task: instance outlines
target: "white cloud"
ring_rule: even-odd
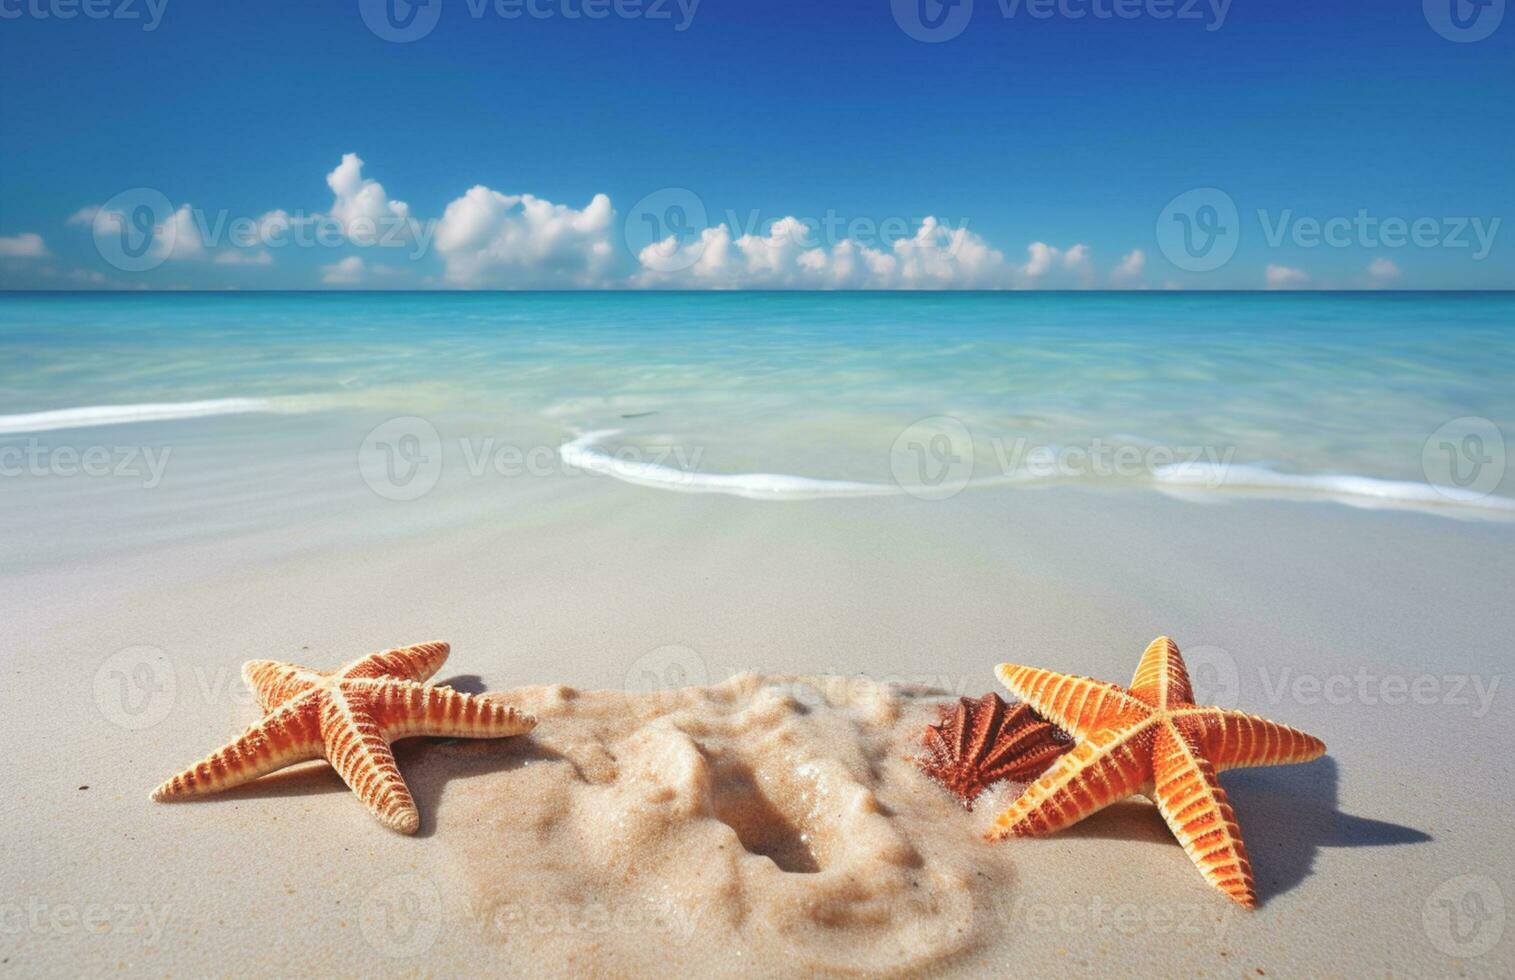
[[[197,259],[203,256],[204,246],[192,207],[188,204],[183,204],[164,223],[155,229],[155,250],[168,259]]]
[[[1285,289],[1298,288],[1304,286],[1310,282],[1310,277],[1301,269],[1274,264],[1269,264],[1266,268],[1265,273],[1267,288],[1272,289]]]
[[[0,257],[13,258],[41,258],[46,257],[50,254],[45,245],[43,238],[37,233],[26,232],[11,236],[0,236]]]
[[[96,215],[101,209],[101,205],[90,205],[81,208],[72,214],[66,221],[66,225],[74,225],[91,226]]]
[[[1367,268],[1368,275],[1376,284],[1385,285],[1397,281],[1400,277],[1401,271],[1395,262],[1385,257],[1376,257]]]
[[[362,177],[364,161],[354,153],[346,153],[337,167],[327,175],[326,181],[335,196],[330,213],[349,240],[360,246],[396,241],[395,234],[409,235],[415,226],[407,206],[403,201],[389,200],[383,187],[378,181]],[[269,215],[283,215],[282,210]]]
[[[1071,286],[1087,287],[1093,283],[1093,272],[1089,246],[1082,244],[1076,244],[1065,251],[1037,240],[1028,246],[1028,262],[1019,269],[1019,285],[1028,288],[1051,288]]]
[[[645,246],[637,256],[643,269],[633,280],[634,284],[720,288],[875,288],[884,289],[999,288],[1010,284],[1015,271],[1002,254],[965,228],[951,228],[928,216],[912,235],[898,239],[886,247],[874,247],[847,238],[829,246],[815,242],[813,230],[797,218],[787,216],[773,223],[766,234],[746,234],[733,238],[726,224],[704,229],[698,238],[682,245],[673,237]]]
[[[456,285],[521,287],[538,286],[578,287],[603,285],[615,252],[611,240],[613,210],[608,196],[597,193],[582,211],[529,195],[506,195],[479,184],[448,204],[435,231],[435,245],[445,264],[445,281]]]
[[[217,264],[231,266],[268,266],[274,263],[272,254],[262,249],[248,249],[234,248],[218,252],[213,261]]]
[[[1122,258],[1112,272],[1110,278],[1113,284],[1124,286],[1139,285],[1145,264],[1145,254],[1142,249],[1136,248]]]
[[[348,256],[333,264],[321,266],[322,282],[328,285],[353,285],[362,282],[365,276],[366,268],[363,259],[357,256]]]

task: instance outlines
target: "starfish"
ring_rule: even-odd
[[[1161,636],[1146,648],[1129,690],[1103,681],[1003,663],[995,671],[1002,683],[1044,717],[1074,735],[1077,745],[998,817],[989,839],[1047,834],[1062,829],[1119,800],[1141,792],[1156,803],[1163,818],[1207,881],[1246,909],[1256,905],[1254,878],[1236,819],[1216,773],[1233,768],[1306,762],[1322,756],[1326,748],[1319,739],[1287,726],[1233,710],[1195,705],[1188,674],[1176,643]]]
[[[162,801],[221,792],[294,764],[325,757],[380,822],[399,833],[412,834],[419,828],[419,813],[393,758],[389,742],[413,736],[492,738],[522,734],[534,728],[537,719],[510,706],[422,682],[436,673],[451,651],[447,643],[434,642],[370,654],[327,674],[277,661],[257,660],[245,663],[242,674],[266,715],[244,734],[152,791],[152,799]]]
[[[930,754],[916,760],[921,769],[960,800],[965,808],[971,811],[975,799],[992,784],[1004,780],[1026,782],[1035,779],[1061,754],[1072,745],[1023,703],[1011,707],[992,691],[978,699],[960,698],[957,705],[939,705],[940,722],[925,729],[922,739]]]

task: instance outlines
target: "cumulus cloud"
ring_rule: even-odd
[[[1136,248],[1122,258],[1112,272],[1110,278],[1113,284],[1127,287],[1140,284],[1146,258],[1143,249]]]
[[[879,248],[846,238],[829,246],[815,242],[812,228],[791,215],[774,222],[765,234],[749,233],[734,237],[726,224],[704,229],[696,239],[681,244],[674,236],[644,247],[637,257],[642,268],[633,282],[642,285],[720,288],[865,288],[894,289],[993,288],[1010,285],[1016,271],[1002,253],[962,226],[954,229],[928,216],[912,234]]]
[[[371,245],[396,241],[414,233],[415,225],[405,202],[389,199],[384,188],[378,181],[363,177],[364,161],[354,153],[346,153],[337,167],[326,176],[326,182],[335,196],[330,213],[348,239],[357,245]]]
[[[217,264],[231,266],[265,266],[272,265],[274,260],[272,254],[260,249],[232,249],[218,252],[213,261]]]
[[[1366,269],[1370,278],[1376,285],[1387,285],[1400,279],[1401,271],[1395,262],[1385,257],[1378,257],[1373,260]]]
[[[179,207],[165,222],[156,229],[154,248],[167,259],[196,259],[202,257],[205,249],[194,213],[189,203]]]
[[[321,266],[322,282],[328,285],[354,285],[362,282],[365,277],[366,267],[362,258],[357,256],[348,256],[335,263]]]
[[[1090,251],[1087,245],[1076,244],[1065,251],[1037,240],[1027,247],[1028,261],[1019,271],[1019,285],[1030,288],[1065,286],[1079,286],[1086,287],[1092,283],[1093,273]]]
[[[50,254],[45,245],[43,238],[37,233],[26,232],[11,236],[0,236],[0,257],[11,258],[44,258]]]
[[[1265,274],[1267,289],[1287,289],[1303,287],[1310,282],[1310,277],[1302,269],[1275,264],[1270,264],[1266,267]]]
[[[509,196],[479,184],[449,204],[435,230],[435,246],[445,265],[444,279],[453,285],[521,287],[538,286],[580,287],[603,285],[615,252],[610,239],[614,213],[608,196],[597,193],[582,211],[527,194]]]
[[[191,260],[203,258],[206,250],[194,209],[187,202],[171,213],[167,219],[153,226],[151,250],[150,254],[168,260]],[[126,227],[126,218],[122,211],[105,209],[103,205],[94,205],[77,210],[66,222],[71,225],[92,225],[96,234],[115,235]]]

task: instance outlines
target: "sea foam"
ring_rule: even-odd
[[[863,497],[896,495],[902,492],[897,486],[846,481],[826,480],[782,474],[708,474],[679,469],[658,463],[619,458],[598,447],[600,443],[619,434],[620,430],[599,430],[582,434],[561,446],[558,451],[564,462],[579,469],[608,476],[636,485],[692,493],[717,493],[762,500],[799,500],[829,497]]]
[[[165,421],[224,415],[301,411],[312,407],[308,399],[225,398],[187,402],[77,407],[38,412],[0,416],[0,435],[25,433],[146,422]]]
[[[1351,506],[1363,508],[1427,511],[1470,510],[1515,515],[1515,499],[1419,482],[1391,480],[1346,474],[1286,474],[1258,465],[1217,464],[1208,462],[1184,462],[1155,467],[1151,473],[1159,489],[1181,493],[1234,491],[1258,496],[1323,498]]]

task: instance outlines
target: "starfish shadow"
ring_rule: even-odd
[[[1418,829],[1341,813],[1338,808],[1339,766],[1330,756],[1303,765],[1235,770],[1220,777],[1236,813],[1254,870],[1260,903],[1290,890],[1310,876],[1318,850],[1324,847],[1388,846],[1429,842],[1432,836]],[[1178,846],[1154,806],[1135,801],[1116,804],[1062,832],[1074,836],[1108,839],[1134,839]]]
[[[474,674],[460,674],[441,680],[436,680],[429,682],[439,686],[449,687],[462,693],[476,695],[482,695],[489,692],[480,675]]]

